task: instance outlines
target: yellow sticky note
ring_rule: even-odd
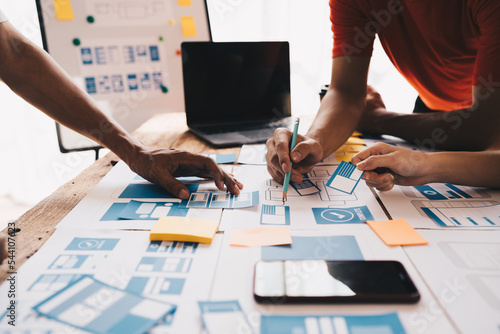
[[[344,154],[336,155],[336,158],[339,163],[343,161],[347,162],[351,162],[352,159],[355,154],[356,153],[348,153]]]
[[[356,131],[355,130],[351,136],[354,137],[359,137],[363,134],[361,133]]]
[[[271,227],[267,228],[255,228],[239,230],[230,230],[230,246],[247,247],[258,247],[265,246],[284,245],[292,243],[289,227]]]
[[[178,5],[181,6],[191,6],[191,0],[178,0]]]
[[[336,154],[343,153],[357,153],[363,150],[368,147],[361,145],[344,145],[340,147],[335,151]]]
[[[57,20],[66,21],[73,20],[74,18],[73,10],[72,9],[71,0],[54,0],[54,3],[53,1],[56,17]]]
[[[398,220],[380,221],[367,221],[367,223],[382,240],[389,246],[412,245],[423,245],[428,244],[428,241],[424,238],[404,219],[396,219]]]
[[[182,217],[161,217],[151,231],[150,236],[150,241],[157,240],[182,241],[190,242],[211,243],[218,227],[218,221],[214,221],[194,218]]]
[[[180,19],[183,37],[195,37],[197,33],[196,31],[196,27],[194,19],[192,16],[182,16]]]
[[[365,141],[361,138],[355,137],[351,137],[343,144],[346,145],[365,145]]]

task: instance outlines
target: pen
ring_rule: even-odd
[[[291,173],[292,167],[292,162],[290,158],[290,168],[289,172],[286,173],[283,185],[283,195],[282,193],[283,204],[284,204],[287,197],[287,193],[290,180]],[[294,125],[293,133],[290,148],[290,152],[295,148],[298,131],[299,124],[300,120],[299,118],[296,118]]]

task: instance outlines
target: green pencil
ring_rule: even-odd
[[[291,173],[292,167],[292,162],[290,158],[290,170],[286,173],[283,185],[283,194],[282,192],[283,205],[285,202],[287,197],[287,193],[290,180]],[[295,148],[296,142],[300,120],[299,118],[296,118],[294,125],[293,133],[290,148],[290,152]]]

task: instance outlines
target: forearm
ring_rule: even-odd
[[[357,125],[361,116],[364,106],[364,94],[349,94],[336,89],[330,88],[324,96],[318,113],[307,134],[307,136],[318,141],[322,146],[325,158],[330,155],[350,137]]]
[[[74,84],[69,76],[42,50],[20,36],[16,35],[11,36],[7,48],[4,43],[2,53],[4,57],[0,77],[14,92],[58,122],[92,139],[110,149],[127,162],[131,161],[145,146],[133,138],[119,125],[100,111],[91,98]]]
[[[500,151],[495,151],[494,150],[479,152],[448,152],[428,153],[428,162],[431,167],[429,175],[429,182],[448,183],[473,186],[496,188],[500,188],[500,175],[498,171],[500,167]]]

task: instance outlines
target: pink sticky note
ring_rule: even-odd
[[[265,246],[284,245],[292,243],[289,227],[269,227],[267,228],[256,228],[237,230],[231,230],[230,235],[230,246],[247,247],[258,247]]]

